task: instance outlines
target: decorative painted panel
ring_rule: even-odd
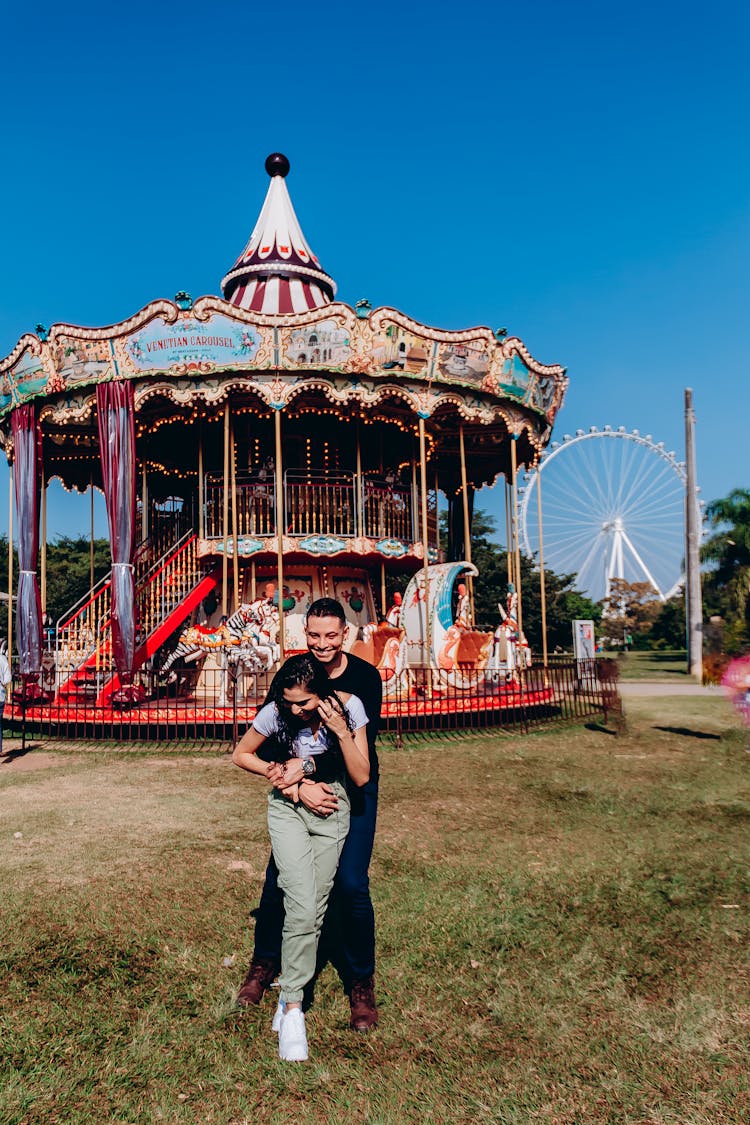
[[[260,333],[250,325],[238,323],[223,315],[213,315],[203,322],[190,318],[180,317],[174,324],[166,323],[163,318],[157,318],[122,341],[122,346],[133,369],[139,373],[170,371],[178,375],[190,372],[208,372],[218,369],[229,369],[252,364],[260,345]]]

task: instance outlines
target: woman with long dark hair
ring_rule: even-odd
[[[334,692],[326,670],[307,654],[289,658],[274,679],[269,700],[260,710],[234,751],[233,762],[242,768],[267,779],[278,776],[278,767],[293,758],[302,758],[304,778],[299,784],[271,788],[268,801],[268,826],[281,889],[284,894],[285,919],[282,940],[279,1003],[272,1026],[279,1034],[279,1057],[287,1061],[304,1061],[308,1056],[304,1016],[301,1007],[304,987],[314,976],[318,940],[339,859],[349,828],[349,802],[346,789],[346,774],[359,787],[369,779],[369,757],[365,729],[369,718],[357,696]],[[337,809],[323,817],[311,810],[300,799],[300,790],[315,773],[315,757],[330,750],[340,762],[339,776],[330,783],[337,799]],[[266,739],[274,735],[281,750],[281,763],[263,761],[256,753]]]

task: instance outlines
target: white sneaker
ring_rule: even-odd
[[[304,1061],[308,1059],[308,1047],[306,1035],[304,1014],[300,1008],[287,1009],[280,1020],[279,1039],[279,1056],[281,1060],[290,1061]]]
[[[286,1004],[280,1000],[279,1000],[272,1022],[272,1031],[278,1034],[280,1030],[282,1020],[286,1012]]]

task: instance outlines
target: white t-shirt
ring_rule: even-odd
[[[311,757],[322,753],[331,747],[329,731],[322,722],[315,736],[310,727],[302,727],[296,736],[293,754],[298,757]],[[276,733],[278,728],[278,706],[274,703],[267,703],[257,713],[252,724],[253,728],[264,737],[268,737]],[[353,724],[355,731],[367,725],[368,718],[361,700],[353,694],[344,706]]]
[[[6,689],[12,678],[9,662],[4,652],[0,652],[0,703],[6,702]]]

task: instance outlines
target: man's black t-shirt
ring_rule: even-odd
[[[370,781],[376,781],[379,773],[379,766],[375,744],[379,729],[382,701],[382,682],[379,672],[373,665],[359,657],[346,653],[347,664],[343,672],[330,680],[333,690],[356,695],[362,702],[368,717],[367,736],[370,764]]]

